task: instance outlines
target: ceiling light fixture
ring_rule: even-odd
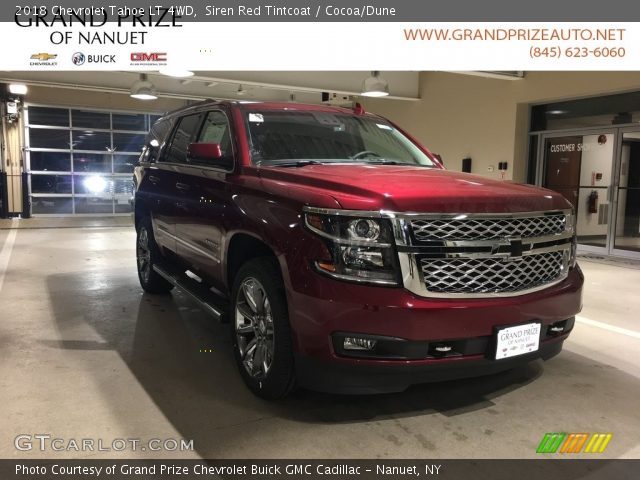
[[[371,97],[381,97],[389,95],[389,86],[387,81],[381,77],[379,71],[372,71],[370,77],[366,78],[363,82],[361,95]]]
[[[130,96],[137,99],[142,100],[154,100],[158,98],[155,87],[147,78],[147,74],[140,74],[139,80],[132,85],[131,89]]]
[[[185,69],[178,68],[172,67],[169,67],[158,70],[160,74],[172,77],[179,78],[185,78],[193,76],[195,72]]]
[[[13,83],[15,84],[9,84],[8,88],[10,93],[14,95],[26,95],[26,94],[28,90],[27,86],[24,84],[17,84]]]

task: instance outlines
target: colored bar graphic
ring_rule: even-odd
[[[555,453],[567,434],[565,433],[546,433],[539,445],[536,453]]]
[[[588,433],[572,433],[568,435],[566,440],[560,449],[560,453],[580,453],[581,450],[589,435]]]
[[[610,433],[564,433],[555,432],[551,433],[546,433],[537,448],[536,453],[560,453],[564,454],[591,453],[603,453],[611,440],[613,435]]]
[[[612,437],[612,433],[595,433],[591,438],[585,449],[584,453],[603,453],[606,448]]]

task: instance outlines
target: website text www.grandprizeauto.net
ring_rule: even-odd
[[[625,39],[627,33],[625,28],[454,28],[403,28],[404,39],[408,41],[424,41],[465,42],[474,41],[483,42],[508,41],[531,42],[545,42],[541,44],[530,43],[529,56],[533,58],[590,57],[625,57],[626,49],[621,44]],[[596,46],[592,46],[596,42],[601,42]],[[560,42],[555,45],[551,42]],[[603,45],[602,42],[611,42]]]

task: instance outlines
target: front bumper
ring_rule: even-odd
[[[421,362],[403,362],[396,364],[382,362],[378,365],[336,362],[324,362],[308,357],[296,356],[296,370],[299,385],[306,388],[336,394],[373,394],[401,392],[416,384],[490,375],[514,368],[539,359],[547,360],[560,353],[564,338],[557,338],[541,345],[540,350],[534,353],[497,361],[486,358],[480,355],[471,357],[459,357],[455,359],[440,359]]]
[[[540,358],[546,359],[558,354],[571,328],[566,329],[562,334],[541,338],[539,352],[498,361],[492,359],[491,339],[497,327],[540,321],[544,327],[573,318],[581,309],[583,277],[580,268],[575,267],[563,282],[543,290],[521,296],[474,299],[439,299],[419,297],[402,288],[388,288],[351,284],[324,277],[314,272],[288,290],[289,314],[294,335],[298,381],[302,386],[323,391],[345,393],[367,393],[401,391],[413,384],[446,379],[468,377],[494,373]],[[391,337],[417,342],[467,341],[476,345],[484,340],[487,347],[482,351],[469,351],[461,355],[441,358],[430,357],[402,359],[356,358],[340,355],[333,346],[332,337],[338,332]]]

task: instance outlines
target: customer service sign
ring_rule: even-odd
[[[419,2],[407,0],[376,0],[358,4],[354,1],[311,0],[262,2],[258,0],[208,2],[200,1],[177,5],[131,0],[127,3],[66,1],[7,5],[0,6],[0,38],[4,46],[1,70],[49,69],[152,70],[164,65],[204,70],[368,70],[373,67],[389,70],[634,70],[640,69],[640,29],[628,8],[613,8],[618,0],[607,3],[607,14],[598,2],[584,0],[576,10],[569,2],[512,2],[508,6],[497,0],[468,2],[468,8],[460,9],[459,2]]]

